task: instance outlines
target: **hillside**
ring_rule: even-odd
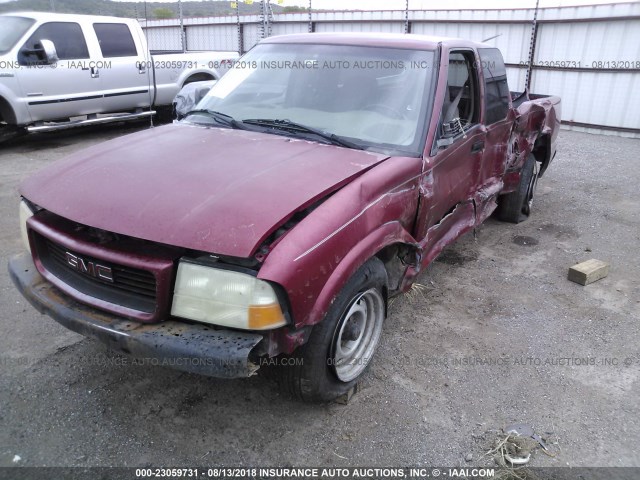
[[[95,14],[144,19],[145,15],[145,2],[118,2],[106,0],[16,0],[0,4],[0,13],[19,11],[51,11],[52,2],[57,13]],[[209,0],[203,1],[182,1],[183,16],[188,17],[230,15],[235,15],[235,10],[231,6],[231,1]],[[171,3],[163,2],[146,2],[146,15],[149,19],[158,18],[178,18],[178,2]],[[240,2],[240,14],[259,14],[260,4],[256,1],[250,5]],[[272,4],[274,14],[284,10],[280,5]]]

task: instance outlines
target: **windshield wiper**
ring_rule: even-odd
[[[239,121],[235,119],[231,116],[227,114],[217,111],[206,109],[198,109],[187,112],[186,117],[187,117],[193,114],[202,114],[207,116],[213,119],[218,123],[227,126],[231,128],[240,129],[244,129],[243,122]]]
[[[294,133],[311,134],[319,137],[327,141],[331,144],[353,149],[363,150],[363,146],[359,145],[340,136],[332,133],[325,132],[321,130],[285,119],[244,119],[241,123],[266,127]]]

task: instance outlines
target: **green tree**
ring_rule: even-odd
[[[287,13],[306,12],[307,10],[307,8],[296,6],[285,6],[282,11],[283,13]]]
[[[153,11],[153,14],[154,18],[159,19],[168,19],[173,18],[175,17],[174,12],[173,12],[168,8],[158,8]]]

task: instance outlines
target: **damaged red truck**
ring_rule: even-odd
[[[379,340],[389,297],[408,290],[418,274],[449,244],[494,213],[503,220],[519,223],[529,215],[536,184],[555,156],[560,117],[560,98],[510,93],[502,56],[496,48],[463,40],[412,35],[358,34],[305,34],[267,38],[244,56],[183,121],[105,142],[47,167],[22,183],[20,211],[23,237],[29,252],[10,259],[9,269],[15,285],[36,308],[72,330],[99,339],[113,349],[156,360],[190,372],[225,378],[248,377],[267,362],[284,364],[275,370],[281,385],[305,401],[328,401],[348,391],[365,371]]]

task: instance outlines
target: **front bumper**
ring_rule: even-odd
[[[188,372],[223,378],[239,378],[251,376],[258,370],[258,352],[263,350],[259,345],[264,338],[261,334],[220,329],[200,324],[191,324],[171,320],[153,324],[143,324],[94,309],[76,301],[59,290],[41,276],[37,270],[30,255],[25,253],[14,257],[9,262],[9,272],[13,282],[26,299],[40,312],[48,315],[65,327],[82,335],[95,338],[106,344],[109,348],[149,360],[151,364],[165,365]]]

